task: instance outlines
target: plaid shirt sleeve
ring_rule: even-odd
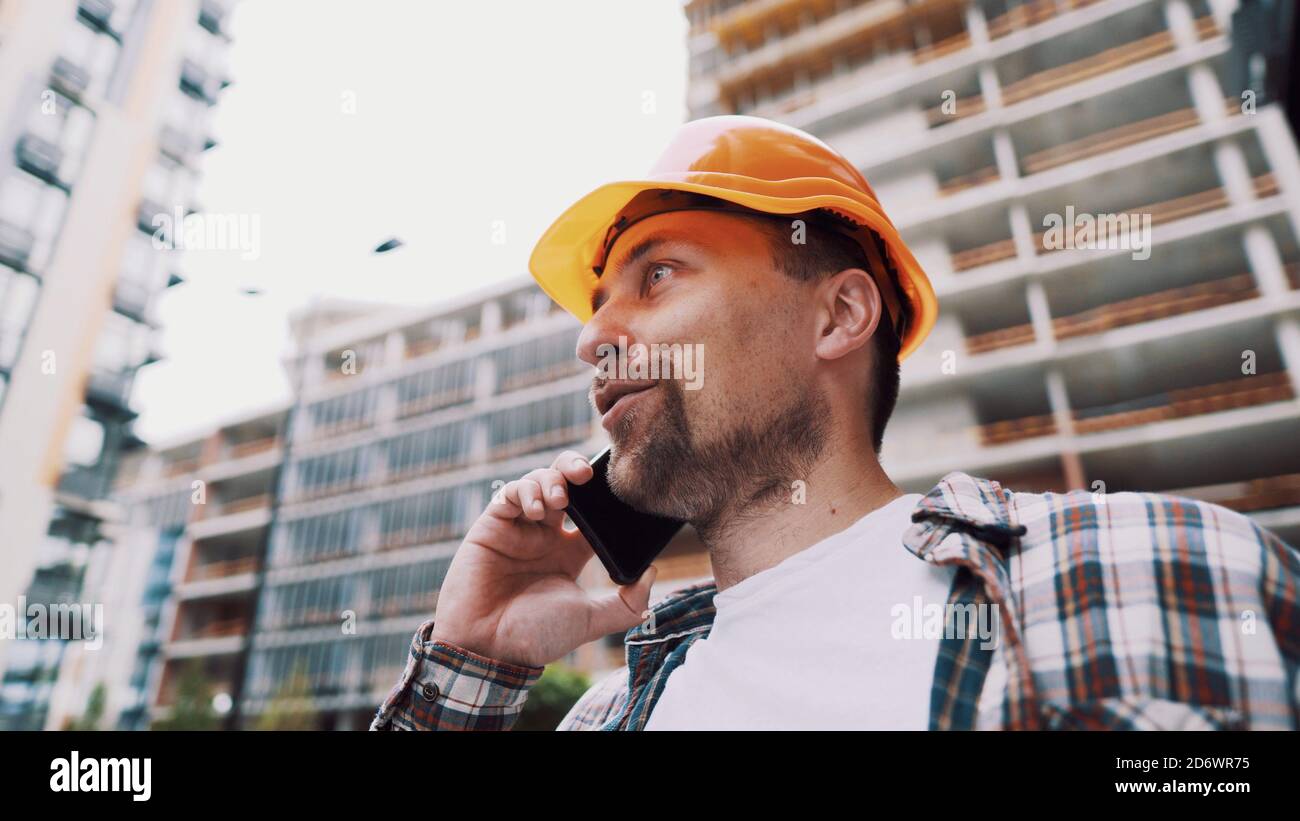
[[[528,692],[544,671],[544,667],[522,666],[490,659],[446,642],[428,640],[434,623],[431,619],[420,626],[413,638],[409,658],[400,680],[381,705],[371,725],[370,730],[508,730],[514,725],[526,700]]]

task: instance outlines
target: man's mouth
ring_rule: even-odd
[[[642,395],[658,384],[652,380],[606,380],[601,386],[593,391],[594,404],[602,417],[601,425],[608,431],[612,431],[615,425],[631,406],[642,399]]]

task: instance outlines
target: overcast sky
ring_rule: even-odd
[[[189,251],[180,268],[188,283],[169,290],[158,305],[166,360],[142,370],[137,380],[138,433],[148,441],[173,440],[288,396],[279,358],[287,347],[287,315],[315,295],[405,304],[430,304],[525,272],[532,244],[565,206],[601,182],[643,175],[685,116],[686,24],[679,0],[503,0],[456,3],[410,0],[242,0],[232,17],[231,86],[223,94],[213,128],[220,145],[204,155],[198,201],[204,212],[257,218],[257,258],[238,251]],[[371,257],[369,249],[392,234],[408,244],[390,255]],[[502,227],[506,242],[494,244],[493,230]],[[244,288],[262,289],[262,297],[243,296]]]

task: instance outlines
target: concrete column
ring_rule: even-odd
[[[981,93],[988,109],[1000,108],[1003,104],[1000,85],[995,69],[991,63],[984,63],[979,67],[978,78]]]
[[[1072,413],[1063,375],[1059,369],[1054,367],[1046,374],[1046,387],[1051,411],[1063,446],[1060,455],[1062,469],[1068,489],[1085,489],[1085,478],[1081,459],[1075,449]]]
[[[1024,262],[1031,262],[1036,259],[1037,255],[1033,226],[1030,220],[1026,206],[1021,201],[1010,206],[1009,213],[1013,238],[1017,249],[1017,256]]]
[[[1271,232],[1263,226],[1258,224],[1250,227],[1244,232],[1243,243],[1252,273],[1261,295],[1265,297],[1280,296],[1290,290],[1281,256]]]
[[[967,4],[965,11],[966,28],[970,35],[972,46],[976,48],[984,48],[990,41],[986,18],[980,5],[972,2]]]
[[[1031,323],[1034,329],[1035,343],[1038,348],[1045,352],[1051,350],[1055,345],[1050,308],[1045,289],[1040,281],[1033,279],[1028,284],[1026,288],[1026,295]]]
[[[1267,105],[1257,110],[1253,116],[1257,135],[1271,172],[1277,181],[1281,196],[1286,202],[1288,218],[1295,236],[1300,237],[1300,152],[1280,107],[1276,105]]]
[[[1200,64],[1190,67],[1188,74],[1188,83],[1194,106],[1202,123],[1214,123],[1227,119],[1226,97],[1222,88],[1213,72],[1207,65]]]
[[[1214,162],[1221,181],[1226,191],[1230,206],[1243,205],[1255,199],[1254,189],[1251,174],[1242,150],[1237,143],[1224,141],[1217,144],[1214,150]]]
[[[1002,180],[1014,180],[1020,177],[1017,158],[1009,133],[1006,129],[1001,128],[993,133],[993,145],[997,169]]]
[[[1300,319],[1293,315],[1278,318],[1275,328],[1275,332],[1280,354],[1289,377],[1295,396],[1300,397]]]
[[[1196,47],[1199,42],[1195,26],[1195,19],[1191,10],[1185,0],[1166,0],[1165,7],[1166,22],[1179,50],[1190,50]]]

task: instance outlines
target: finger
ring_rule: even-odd
[[[517,518],[523,511],[518,498],[517,481],[508,483],[493,495],[485,511],[488,514],[500,519],[509,520]]]
[[[590,632],[588,640],[594,640],[614,632],[625,631],[645,620],[649,605],[649,599],[651,587],[657,575],[657,568],[652,564],[634,584],[620,586],[616,591],[594,599],[590,621]]]
[[[562,510],[568,505],[567,485],[563,476],[559,471],[552,468],[537,469],[527,474],[523,478],[537,483],[541,489],[544,501],[549,511]]]
[[[551,467],[560,472],[567,481],[580,485],[584,484],[592,478],[594,471],[587,459],[581,454],[572,450],[567,450],[559,454],[553,462]]]
[[[542,497],[542,491],[540,485],[531,479],[523,478],[518,481],[518,501],[523,511],[523,515],[531,520],[537,521],[543,519],[547,513]]]

